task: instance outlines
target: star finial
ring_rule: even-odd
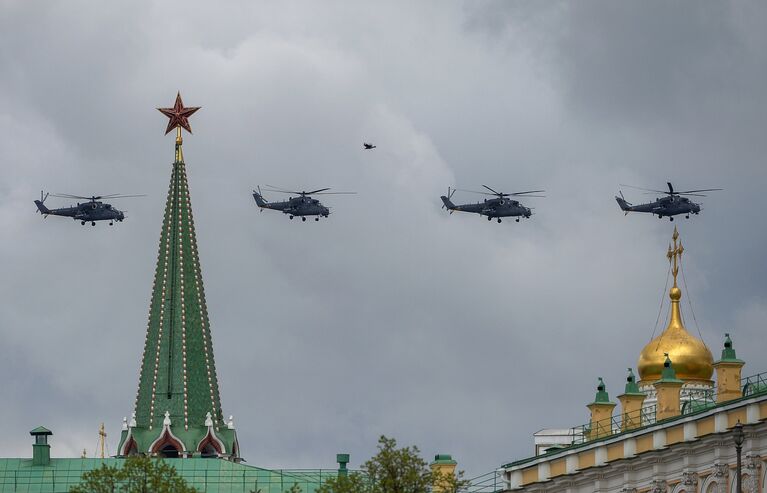
[[[166,131],[166,135],[177,127],[185,128],[191,135],[192,131],[188,119],[188,117],[195,113],[201,107],[184,107],[180,92],[178,92],[173,108],[156,108],[170,119]]]

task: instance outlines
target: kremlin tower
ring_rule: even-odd
[[[160,237],[158,257],[152,290],[147,329],[134,412],[130,420],[124,420],[118,456],[145,454],[164,457],[216,457],[239,461],[239,448],[232,420],[225,422],[221,404],[208,317],[182,146],[182,127],[191,133],[188,117],[197,111],[199,107],[184,107],[179,93],[173,108],[158,108],[170,119],[165,134],[176,130],[175,156]]]

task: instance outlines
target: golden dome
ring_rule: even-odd
[[[668,255],[669,261],[673,260],[672,271],[674,278],[674,284],[669,293],[671,301],[669,323],[664,331],[643,348],[638,363],[638,367],[641,383],[648,384],[660,379],[666,352],[673,363],[677,378],[688,381],[710,381],[713,373],[713,359],[712,354],[703,341],[690,334],[686,329],[683,323],[679,304],[681,297],[681,291],[677,286],[678,261],[684,249],[680,243],[677,247],[678,232],[675,227],[673,238],[674,242],[674,248],[669,247]]]

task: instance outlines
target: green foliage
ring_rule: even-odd
[[[296,483],[294,483],[289,490],[286,490],[286,493],[301,493],[302,491],[301,487]]]
[[[395,439],[381,436],[378,442],[378,453],[362,465],[360,472],[354,472],[348,475],[330,479],[318,489],[316,493],[428,493],[433,491],[443,493],[454,493],[467,486],[468,482],[462,479],[463,472],[453,475],[433,473],[428,464],[420,455],[420,450],[415,446],[399,448]]]
[[[176,473],[176,470],[161,459],[153,459],[143,456],[137,456],[126,459],[122,468],[104,465],[100,468],[84,473],[80,484],[70,488],[70,493],[199,493],[195,489],[187,485],[186,481]]]

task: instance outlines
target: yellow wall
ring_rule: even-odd
[[[682,384],[661,381],[655,384],[657,398],[656,411],[657,420],[659,421],[680,415],[681,411],[680,404],[680,391]]]
[[[522,484],[527,484],[532,483],[538,481],[538,465],[522,470]]]
[[[684,441],[684,430],[683,425],[677,425],[677,426],[670,428],[666,430],[666,444],[670,445]]]
[[[742,390],[740,386],[741,376],[741,370],[744,363],[730,363],[720,362],[714,365],[717,373],[717,402],[722,402],[742,397]]]
[[[764,402],[760,404],[760,419],[764,419],[767,418],[767,402]]]
[[[578,458],[579,464],[578,469],[582,469],[595,466],[595,452],[592,450],[584,452],[578,454]]]
[[[558,459],[550,462],[550,477],[554,477],[562,475],[566,473],[566,459]]]
[[[646,434],[636,439],[636,450],[637,454],[652,450],[653,446],[653,438],[652,434]]]
[[[696,422],[697,424],[697,430],[696,437],[700,437],[709,434],[714,433],[715,427],[714,416],[711,416],[700,420]]]
[[[624,456],[624,440],[614,444],[608,445],[607,450],[607,462],[623,458]]]
[[[728,427],[733,427],[739,420],[742,424],[746,424],[747,421],[746,416],[746,408],[742,408],[740,409],[733,410],[728,413]]]

